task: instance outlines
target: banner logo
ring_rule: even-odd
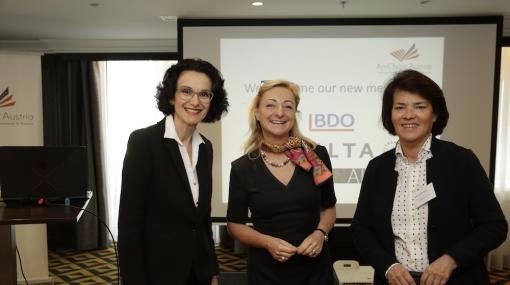
[[[416,47],[416,44],[414,44],[406,51],[403,49],[398,49],[391,52],[390,54],[394,57],[401,62],[407,60],[413,59],[419,57],[418,50]]]
[[[9,96],[9,88],[7,87],[0,95],[0,108],[14,106],[16,102],[13,98],[13,94],[10,94]]]
[[[350,132],[354,131],[353,126],[355,122],[354,115],[348,113],[344,114],[324,113],[310,113],[308,120],[308,127],[309,131],[337,131]]]

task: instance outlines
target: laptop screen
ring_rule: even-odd
[[[33,201],[42,198],[49,200],[58,200],[68,198],[86,198],[88,187],[88,168],[86,147],[78,146],[49,147],[37,146],[6,146],[0,148],[0,198],[5,201]]]

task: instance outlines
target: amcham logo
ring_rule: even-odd
[[[401,62],[407,60],[413,59],[419,57],[418,50],[415,44],[414,44],[406,51],[403,49],[398,49],[391,52],[390,54],[394,57]]]
[[[16,101],[13,98],[13,94],[9,94],[9,88],[7,87],[0,95],[0,108],[9,107],[15,105]]]

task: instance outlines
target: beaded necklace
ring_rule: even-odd
[[[276,163],[271,161],[267,158],[267,153],[261,150],[260,149],[260,153],[263,160],[271,166],[274,167],[279,168],[283,167],[289,163],[290,159],[288,158],[284,161],[280,163]]]

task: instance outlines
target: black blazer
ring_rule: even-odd
[[[493,192],[493,188],[479,161],[473,152],[450,142],[443,141],[433,138],[431,146],[432,158],[426,161],[427,173],[427,184],[432,182],[437,196],[428,203],[429,210],[427,235],[428,239],[428,258],[431,263],[443,254],[447,254],[454,258],[458,265],[447,284],[477,285],[490,284],[482,258],[506,239],[507,223]],[[394,169],[396,160],[395,148],[371,160],[365,172],[358,203],[352,226],[354,241],[364,260],[375,268],[374,284],[387,284],[384,274],[390,265],[396,262],[391,216],[398,174]]]
[[[200,145],[196,169],[199,182],[199,194],[198,207],[195,207],[182,158],[175,140],[164,138],[165,121],[163,120],[155,125],[135,131],[130,135],[122,173],[122,184],[118,225],[118,242],[121,276],[124,285],[161,284],[184,284],[193,271],[198,280],[206,280],[219,273],[212,235],[210,212],[211,210],[212,172],[213,149],[210,141],[203,137],[205,144]]]

